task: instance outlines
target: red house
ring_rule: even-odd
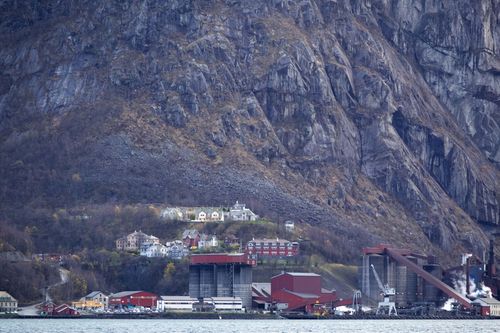
[[[273,303],[279,303],[285,305],[288,311],[298,311],[311,312],[314,306],[318,304],[327,305],[332,305],[337,301],[336,292],[321,288],[321,276],[314,273],[288,273],[286,272],[271,278],[271,298]]]
[[[45,302],[41,307],[41,309],[42,315],[53,316],[79,316],[80,314],[76,309],[66,304],[62,304],[58,306],[51,302]]]
[[[198,247],[198,242],[200,241],[201,237],[198,231],[194,229],[188,229],[183,232],[182,239],[185,246],[190,248],[191,247]]]
[[[76,309],[66,304],[62,304],[54,308],[52,315],[57,316],[79,316],[80,314]]]
[[[152,308],[152,307],[156,307],[158,296],[152,293],[147,292],[143,291],[124,291],[122,292],[116,293],[109,296],[109,302],[108,300],[109,307],[131,307],[140,306]]]

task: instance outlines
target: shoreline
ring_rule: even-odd
[[[487,317],[471,315],[456,315],[413,316],[408,315],[392,316],[379,316],[373,315],[351,316],[342,316],[328,315],[324,316],[297,314],[281,314],[280,316],[267,314],[228,313],[164,313],[158,314],[107,314],[91,315],[69,316],[27,316],[11,314],[12,315],[0,315],[0,319],[125,319],[123,320],[138,319],[144,320],[151,319],[199,320],[295,320],[499,320],[500,317]]]

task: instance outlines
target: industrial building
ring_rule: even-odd
[[[229,297],[241,297],[242,305],[245,309],[250,309],[252,305],[252,262],[245,253],[230,254],[226,253],[219,253],[217,254],[206,254],[192,255],[189,271],[189,296],[194,298]]]
[[[492,238],[490,241],[489,256],[488,263],[486,267],[486,271],[483,277],[484,282],[486,286],[490,288],[494,297],[500,298],[500,275],[497,274],[496,269],[496,264],[494,250],[494,241]]]
[[[18,305],[18,301],[7,292],[5,291],[0,291],[0,312],[11,313],[16,312],[17,310]]]
[[[214,310],[218,312],[239,312],[243,311],[243,306],[241,297],[212,297],[210,298],[204,299],[204,302],[213,305]]]
[[[189,312],[193,311],[193,304],[199,301],[195,298],[187,296],[161,296],[157,301],[157,307],[158,311],[163,312],[172,311],[176,312],[180,312],[184,311]]]
[[[272,303],[276,305],[277,309],[289,311],[294,311],[313,312],[313,307],[317,305],[323,305],[330,308],[337,305],[336,291],[322,288],[321,284],[321,276],[317,274],[313,273],[284,272],[271,278],[271,295]]]
[[[500,317],[500,301],[497,300],[493,298],[479,298],[471,302],[475,305],[479,306],[481,310],[481,315],[483,316]]]
[[[109,307],[134,307],[139,306],[151,308],[156,307],[157,303],[158,296],[152,293],[143,291],[124,291],[110,295],[108,301]]]
[[[471,309],[471,301],[449,286],[441,281],[442,275],[442,268],[436,261],[435,257],[422,255],[403,249],[395,249],[388,245],[382,244],[376,247],[363,249],[362,262],[359,271],[359,278],[362,292],[366,296],[375,301],[380,300],[381,288],[374,275],[376,271],[385,285],[395,289],[395,295],[391,296],[390,301],[395,302],[397,307],[408,307],[420,303],[437,304],[444,301],[449,298],[453,298],[459,302],[464,308]]]
[[[265,310],[269,310],[271,303],[271,283],[264,282],[264,283],[259,282],[259,283],[254,282],[252,285],[252,307],[256,309]]]

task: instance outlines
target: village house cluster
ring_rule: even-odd
[[[260,217],[243,204],[237,201],[233,206],[228,208],[218,207],[168,207],[162,210],[161,214],[162,218],[169,220],[176,220],[190,222],[212,222],[235,221],[255,221]]]
[[[134,231],[134,232],[124,237],[122,237],[116,240],[116,249],[120,251],[124,251],[139,252],[140,256],[153,257],[167,257],[173,259],[181,259],[189,254],[189,250],[181,240],[168,241],[164,244],[161,243],[158,237],[146,234],[141,231]]]
[[[139,255],[151,258],[161,257],[180,260],[190,254],[191,251],[198,250],[209,250],[218,248],[221,244],[216,235],[208,235],[200,232],[195,229],[187,229],[183,232],[181,240],[166,241],[163,245],[158,238],[154,236],[145,234],[141,231],[136,231],[124,237],[119,238],[116,242],[116,250],[123,251],[139,252]],[[232,240],[224,239],[224,244],[229,245],[233,245]]]

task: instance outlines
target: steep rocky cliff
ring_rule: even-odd
[[[0,2],[0,201],[4,211],[21,207],[64,206],[109,202],[166,202],[172,204],[223,204],[237,199],[251,203],[255,210],[278,219],[292,219],[324,229],[343,256],[354,258],[362,245],[385,241],[446,255],[464,247],[479,253],[484,247],[486,236],[481,226],[497,227],[500,222],[499,203],[500,125],[500,8],[496,1],[329,1],[325,0],[221,1],[6,1]]]

